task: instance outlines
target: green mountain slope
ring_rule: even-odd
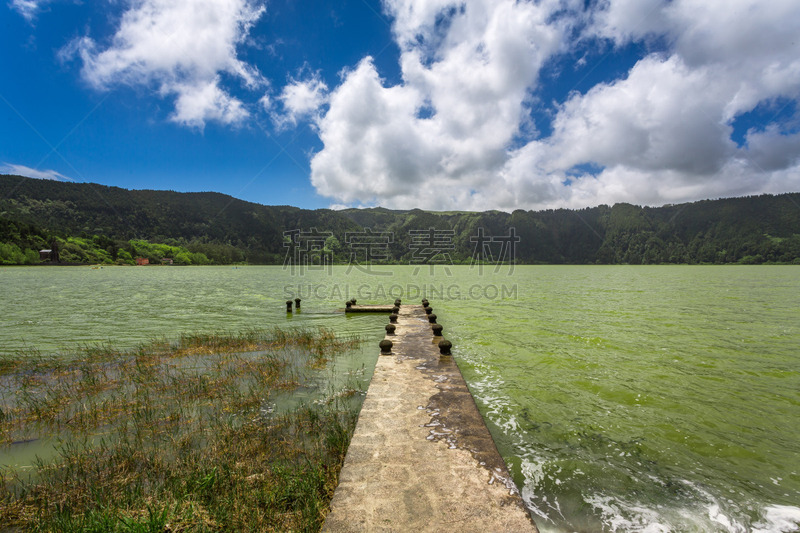
[[[308,210],[287,206],[264,206],[217,193],[179,193],[171,191],[131,190],[88,183],[69,183],[0,175],[0,241],[7,249],[0,249],[0,260],[9,263],[35,263],[39,250],[56,241],[105,251],[80,260],[116,261],[137,255],[185,254],[186,262],[216,262],[283,263],[289,242],[298,233],[316,229],[324,235],[316,244],[332,261],[347,262],[353,254],[365,262],[364,249],[355,244],[368,228],[384,242],[372,259],[386,255],[389,261],[405,263],[432,261],[460,263],[479,258],[489,262],[513,259],[520,263],[604,263],[611,264],[800,262],[800,193],[712,200],[653,208],[622,204],[574,210],[459,212],[428,212],[417,209],[405,211],[384,209]],[[148,250],[145,241],[174,247]]]

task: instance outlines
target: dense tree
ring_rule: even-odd
[[[800,263],[800,193],[702,201],[654,208],[622,204],[574,210],[459,212],[429,212],[417,209],[407,211],[382,209],[306,210],[288,206],[263,206],[216,193],[178,193],[171,191],[134,191],[88,183],[68,183],[0,175],[0,261],[4,264],[38,264],[40,248],[59,249],[62,262],[132,263],[136,257],[146,257],[155,263],[168,256],[179,264],[235,263],[282,264],[290,249],[292,232],[319,232],[323,251],[338,262],[347,262],[354,251],[348,238],[368,231],[386,236],[384,252],[392,262],[407,263],[434,252],[437,245],[455,263],[483,260],[510,260],[502,243],[514,239],[513,259],[520,263],[581,264],[742,263]]]

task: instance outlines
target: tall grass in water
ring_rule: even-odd
[[[356,347],[358,339],[337,339],[330,330],[269,330],[248,330],[237,334],[185,335],[173,342],[162,339],[124,353],[107,346],[86,348],[68,356],[49,358],[34,355],[0,360],[0,454],[21,443],[47,436],[58,435],[55,457],[38,460],[31,472],[6,467],[0,480],[0,530],[41,531],[315,531],[321,526],[354,427],[357,407],[337,397],[276,415],[267,407],[272,397],[299,385],[301,369],[319,367],[336,353]]]

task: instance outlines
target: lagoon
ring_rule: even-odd
[[[157,336],[173,337],[182,332],[233,330],[276,325],[325,326],[341,334],[359,334],[368,341],[361,354],[340,368],[373,365],[386,316],[346,316],[338,310],[353,296],[361,303],[385,303],[399,297],[411,302],[428,296],[483,415],[527,503],[542,531],[796,531],[800,524],[800,375],[800,271],[796,266],[446,266],[373,266],[369,269],[340,266],[308,270],[273,267],[0,267],[0,298],[4,304],[0,328],[0,353],[11,354],[34,350],[52,354],[79,345],[108,341],[127,348]],[[302,297],[301,312],[287,315],[284,301]]]

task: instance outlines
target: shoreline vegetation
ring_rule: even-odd
[[[123,352],[109,345],[85,347],[72,353],[46,356],[36,353],[20,353],[0,359],[0,450],[12,459],[16,448],[38,441],[54,443],[49,457],[38,457],[31,465],[4,465],[0,474],[0,531],[107,531],[131,532],[320,530],[360,409],[361,391],[349,386],[301,406],[280,409],[280,400],[304,385],[304,375],[324,367],[335,355],[358,347],[359,338],[337,338],[329,329],[286,329],[272,328],[231,333],[183,335],[175,341],[160,339]]]
[[[800,259],[789,261],[765,261],[761,262],[748,259],[744,259],[736,262],[724,263],[707,262],[691,263],[660,263],[632,264],[628,263],[612,264],[601,263],[589,264],[524,263],[516,262],[512,265],[521,266],[745,266],[749,265],[770,266],[785,266],[800,265]],[[46,262],[11,264],[0,263],[0,267],[81,267],[102,268],[140,266],[136,265],[113,263],[96,263],[62,262],[58,263]],[[243,263],[221,264],[213,263],[198,265],[174,264],[169,265],[150,263],[143,266],[150,267],[193,266],[227,266],[239,268],[244,267],[271,266],[283,266],[279,264]],[[445,264],[435,263],[437,267],[470,266],[482,265],[491,267],[504,266],[509,266],[509,263],[485,262],[478,262],[474,263],[449,263]],[[371,262],[368,266],[408,266],[408,263],[399,263]],[[351,266],[350,263],[335,263],[331,266]]]

